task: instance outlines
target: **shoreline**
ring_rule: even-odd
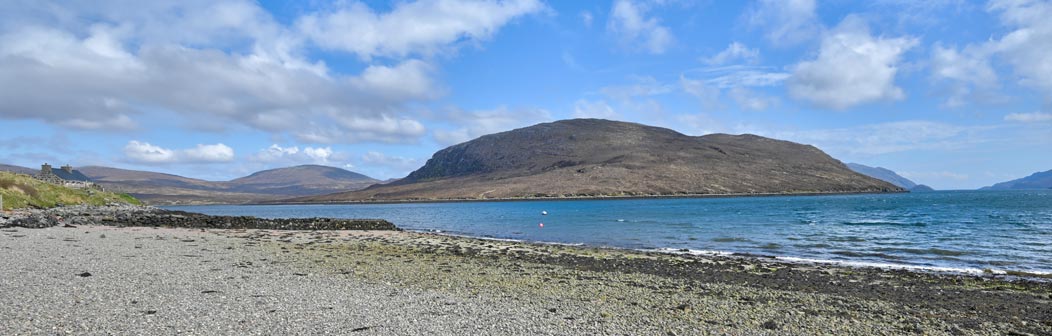
[[[660,252],[491,240],[406,231],[323,231],[131,227],[83,225],[72,228],[59,226],[41,229],[11,228],[0,230],[0,257],[14,264],[0,271],[6,282],[0,285],[9,295],[0,298],[0,307],[21,307],[11,311],[0,311],[0,328],[17,334],[52,330],[53,323],[72,331],[137,330],[148,333],[173,333],[166,325],[197,334],[287,331],[313,333],[358,331],[368,335],[426,333],[448,335],[475,333],[528,335],[539,334],[859,334],[1047,334],[1052,333],[1052,285],[1048,282],[829,265],[791,264],[757,257],[680,255]],[[251,324],[237,323],[247,315],[254,318]],[[68,302],[70,289],[79,303]],[[32,318],[39,313],[52,318]]]
[[[567,201],[590,200],[634,200],[657,199],[687,199],[710,198],[726,198],[800,196],[827,196],[850,195],[887,194],[896,194],[911,193],[907,190],[901,191],[868,191],[846,192],[797,192],[775,193],[738,193],[716,194],[685,194],[663,195],[637,195],[581,196],[522,197],[508,198],[467,198],[379,200],[335,201],[301,202],[279,201],[256,202],[237,204],[224,204],[227,205],[339,205],[362,204],[393,204],[416,203],[454,203],[477,202],[505,202],[528,201]]]
[[[765,255],[743,252],[715,250],[704,250],[682,249],[664,247],[654,248],[628,248],[613,246],[592,245],[583,243],[573,243],[538,241],[508,238],[486,237],[427,230],[406,230],[406,232],[455,238],[503,242],[544,246],[560,246],[644,253],[654,253],[673,256],[681,256],[739,258],[745,260],[772,262],[790,265],[813,266],[825,266],[856,269],[876,269],[888,271],[899,270],[923,274],[929,274],[939,276],[971,276],[993,280],[1008,281],[1020,280],[1052,283],[1052,272],[1026,271],[1003,269],[992,269],[918,265],[881,262],[804,258],[786,255]]]

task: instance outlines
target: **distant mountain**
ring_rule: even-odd
[[[914,192],[928,192],[935,191],[934,189],[926,185],[921,184],[913,187],[909,189],[909,191]]]
[[[226,183],[231,189],[241,192],[246,192],[289,195],[315,195],[323,193],[361,189],[380,182],[380,181],[361,174],[338,168],[316,165],[303,165],[293,167],[274,169],[257,172],[245,177],[235,179]]]
[[[33,175],[38,173],[39,171],[38,169],[34,169],[18,166],[12,165],[0,164],[0,171],[5,171],[14,173],[21,174]]]
[[[513,198],[728,194],[876,192],[904,191],[894,185],[853,172],[843,164],[814,147],[752,135],[711,134],[699,137],[687,136],[668,129],[632,123],[593,119],[575,119],[542,124],[485,136],[438,151],[424,166],[400,180],[358,191],[299,198],[289,201],[300,202]]]
[[[1052,189],[1052,170],[1048,170],[1050,171],[1038,172],[1026,177],[1005,182],[995,184],[991,186],[981,188],[980,190],[1018,190],[1041,189]]]
[[[910,180],[897,174],[893,171],[882,167],[872,167],[856,163],[847,163],[847,166],[852,170],[861,174],[888,182],[905,189],[909,190],[917,186],[917,184]]]
[[[230,181],[209,181],[162,173],[93,166],[78,169],[83,173],[108,189],[113,189],[128,193],[149,204],[205,204],[222,203],[231,204],[256,202],[308,195],[316,195],[348,190],[356,190],[380,182],[367,176],[333,167],[310,165],[304,165],[263,171]]]

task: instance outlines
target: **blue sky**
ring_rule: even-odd
[[[16,1],[0,3],[0,162],[35,167],[41,163],[113,166],[166,172],[221,181],[259,170],[301,164],[321,164],[342,167],[382,179],[403,176],[423,164],[435,150],[485,134],[566,118],[597,117],[668,127],[692,136],[713,133],[750,133],[815,145],[840,160],[890,168],[917,182],[942,189],[975,188],[1052,168],[1052,29],[1052,2],[1023,0],[967,1],[609,1],[333,1]]]

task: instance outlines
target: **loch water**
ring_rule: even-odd
[[[973,272],[988,270],[1052,273],[1052,190],[1031,191],[943,191],[920,193],[712,198],[680,198],[432,203],[315,205],[239,205],[173,206],[165,208],[216,215],[248,215],[260,217],[384,218],[407,230],[436,232],[477,237],[692,253],[742,253],[796,260]]]

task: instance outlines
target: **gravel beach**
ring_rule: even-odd
[[[38,229],[3,228],[0,237],[0,334],[177,334],[200,335],[251,334],[457,335],[472,334],[515,335],[704,335],[784,335],[788,334],[891,335],[911,334],[956,335],[1052,334],[1052,285],[1040,281],[814,265],[794,265],[753,258],[688,256],[620,250],[487,240],[398,231],[304,231],[155,228],[81,225]]]

